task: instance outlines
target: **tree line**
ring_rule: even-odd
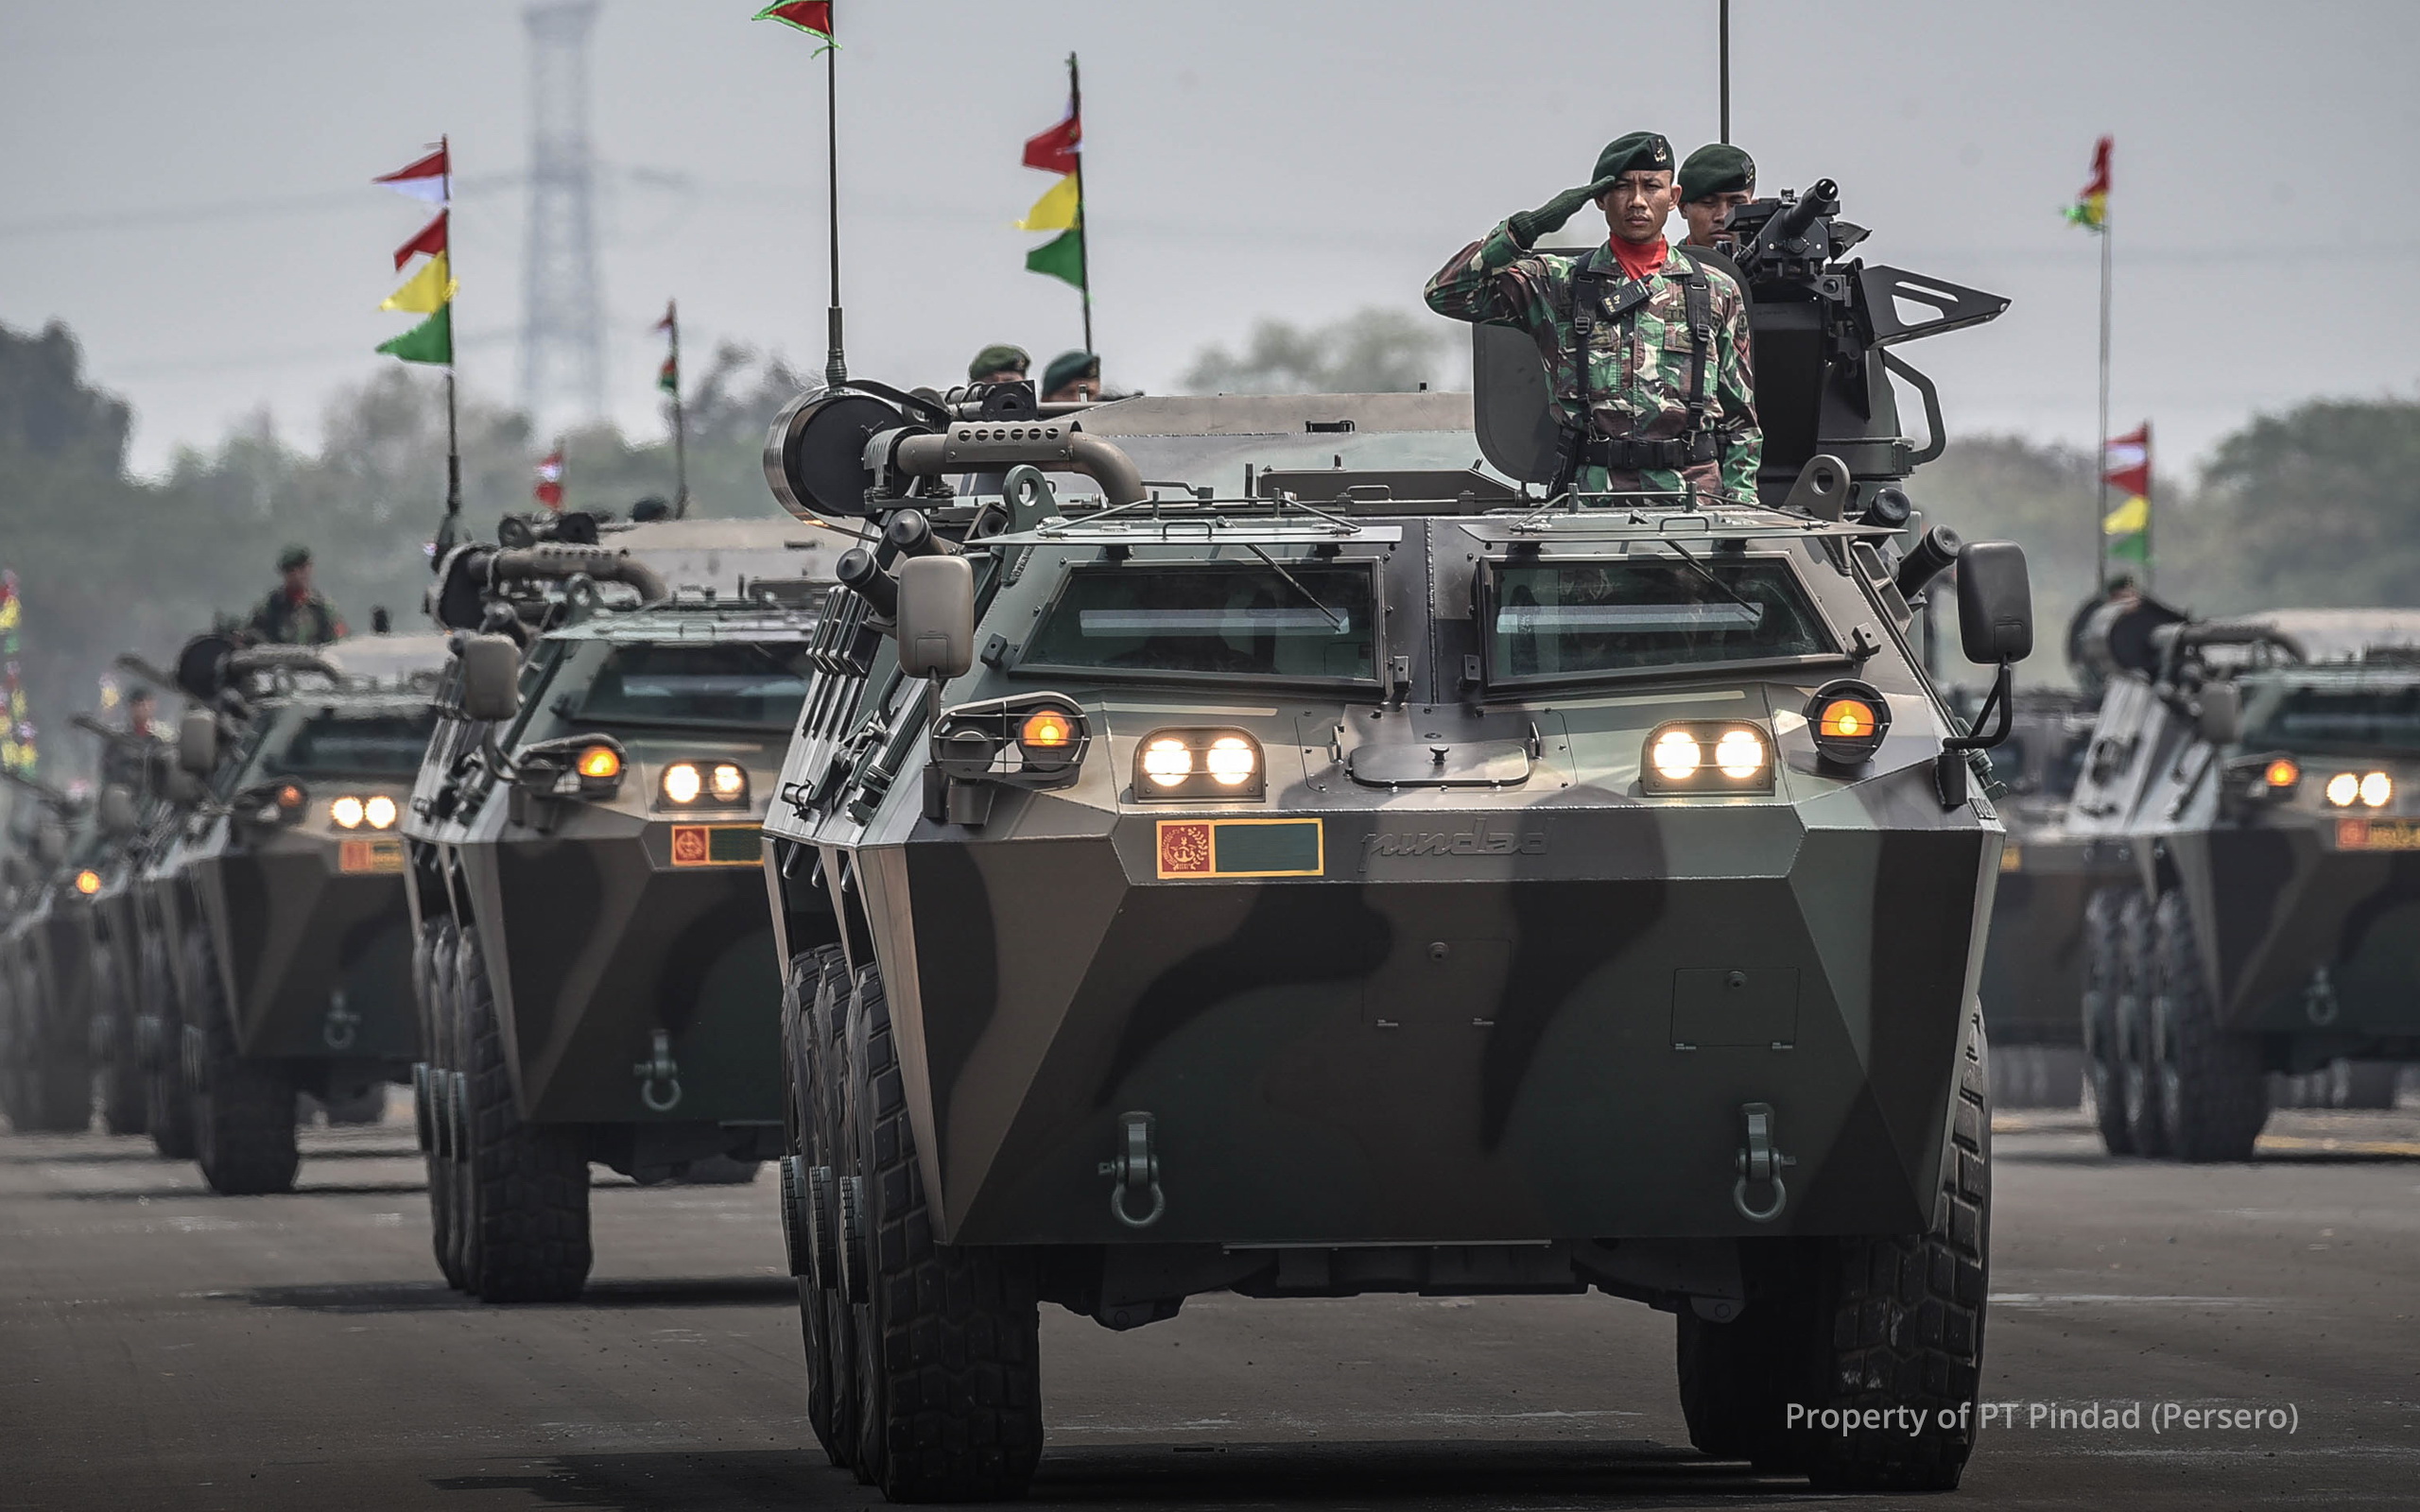
[[[312,547],[320,585],[354,628],[367,628],[372,606],[388,606],[399,629],[417,628],[445,477],[442,396],[432,378],[393,368],[330,399],[316,450],[298,445],[260,415],[210,446],[181,449],[160,477],[136,477],[127,468],[131,410],[85,370],[72,332],[56,322],[34,334],[0,327],[0,565],[18,574],[25,606],[23,676],[43,733],[46,770],[64,777],[83,768],[92,754],[68,733],[68,715],[92,708],[111,659],[130,648],[160,660],[218,615],[244,615],[273,586],[275,554],[288,541]],[[2315,400],[2253,420],[2222,439],[2194,474],[2155,480],[2156,591],[2201,613],[2285,606],[2420,606],[2420,536],[2413,531],[2412,479],[2420,473],[2420,400],[2391,397]],[[2090,452],[2009,436],[1961,437],[1909,486],[1920,508],[1968,537],[2013,539],[2029,550],[2042,625],[2060,625],[2090,582],[2095,481]],[[1205,348],[1180,382],[1194,392],[1402,391],[1439,384],[1450,338],[1418,318],[1376,308],[1322,327],[1261,321],[1237,350]],[[810,382],[774,359],[727,345],[685,394],[694,515],[749,518],[774,511],[760,472],[763,437],[773,414]],[[518,412],[472,397],[460,412],[467,520],[483,536],[505,511],[528,509],[539,442]],[[669,443],[632,440],[607,425],[568,438],[567,503],[625,516],[637,500],[674,492]],[[2054,636],[2045,635],[2030,677],[2061,681]]]

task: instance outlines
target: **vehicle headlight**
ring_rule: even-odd
[[[708,789],[717,801],[724,803],[746,803],[750,785],[744,769],[733,763],[717,763],[709,771]]]
[[[2324,797],[2330,806],[2342,808],[2351,806],[2360,798],[2360,779],[2351,772],[2340,772],[2330,777],[2324,789]]]
[[[98,872],[89,868],[78,870],[74,880],[74,885],[78,893],[88,897],[97,893],[101,889],[102,878]]]
[[[2372,771],[2361,778],[2359,786],[2359,797],[2364,806],[2375,808],[2385,807],[2394,796],[2394,783],[2389,775],[2382,771]]]
[[[1657,773],[1671,782],[1682,782],[1693,777],[1703,764],[1702,747],[1693,734],[1684,730],[1669,730],[1657,736],[1651,748],[1651,762]]]
[[[372,828],[381,830],[392,828],[399,817],[398,806],[392,798],[382,794],[372,796],[363,802],[364,819]]]
[[[364,822],[365,807],[363,800],[356,796],[345,795],[332,800],[329,807],[329,817],[337,827],[347,830],[356,829]]]
[[[670,765],[665,770],[661,779],[662,792],[666,800],[676,805],[689,805],[696,801],[703,789],[703,779],[697,765],[686,761]]]
[[[1255,738],[1243,731],[1230,729],[1182,729],[1154,731],[1145,737],[1136,748],[1133,794],[1136,800],[1259,799],[1266,795],[1266,774],[1262,749]]]
[[[1859,766],[1873,758],[1887,734],[1891,721],[1889,702],[1874,688],[1856,679],[1839,679],[1819,687],[1804,712],[1819,756],[1825,764],[1846,767]]]
[[[1642,763],[1640,786],[1648,794],[1719,794],[1769,793],[1773,790],[1772,745],[1768,733],[1757,726],[1736,721],[1674,721],[1658,727],[1649,734]]]

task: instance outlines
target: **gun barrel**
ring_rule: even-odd
[[[1794,240],[1804,236],[1817,218],[1836,214],[1839,208],[1838,186],[1834,180],[1825,179],[1819,180],[1795,201],[1782,210],[1776,216],[1775,235],[1780,239]]]

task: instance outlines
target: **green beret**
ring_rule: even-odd
[[[1046,369],[1041,390],[1044,395],[1053,393],[1082,377],[1098,378],[1101,361],[1096,353],[1080,351],[1069,351],[1053,359]]]
[[[284,572],[309,565],[313,559],[307,546],[296,543],[286,545],[280,553],[277,561],[279,571]]]
[[[994,373],[1006,369],[1012,369],[1022,374],[1030,367],[1030,358],[1028,352],[1016,346],[1005,344],[993,344],[982,349],[969,365],[968,375],[970,381],[982,381]]]
[[[1598,158],[1592,181],[1600,181],[1634,170],[1671,170],[1675,164],[1672,150],[1666,137],[1657,133],[1641,131],[1627,134],[1609,144]]]
[[[1711,144],[1695,150],[1684,163],[1679,173],[1680,199],[1685,203],[1704,199],[1716,194],[1734,192],[1754,192],[1755,167],[1752,158],[1740,148],[1727,144]]]

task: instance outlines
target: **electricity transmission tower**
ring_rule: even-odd
[[[588,46],[600,0],[533,0],[523,9],[529,38],[531,145],[524,261],[525,292],[521,359],[521,404],[541,437],[604,415],[604,336],[595,237],[595,158],[589,136],[590,86]]]

